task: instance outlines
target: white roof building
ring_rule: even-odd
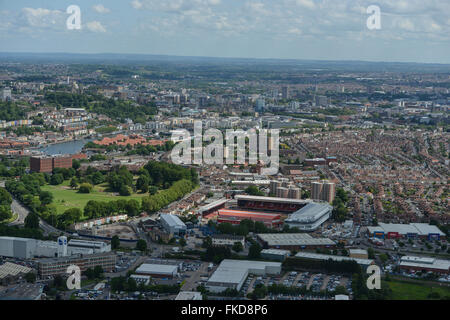
[[[244,282],[249,274],[265,275],[268,274],[280,274],[281,270],[281,263],[277,262],[252,261],[246,260],[236,260],[224,259],[206,283],[206,288],[212,292],[221,292],[227,289],[233,289],[240,290]]]
[[[136,274],[141,275],[147,275],[163,277],[165,276],[172,277],[176,276],[178,272],[178,266],[176,265],[154,264],[149,264],[145,263],[140,266],[140,267],[136,269]]]

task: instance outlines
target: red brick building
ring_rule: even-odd
[[[79,154],[75,155],[60,156],[52,157],[47,157],[43,156],[37,157],[30,157],[30,170],[33,172],[51,173],[54,168],[72,168],[72,159],[82,159],[86,158],[86,154]]]

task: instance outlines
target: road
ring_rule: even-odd
[[[22,205],[15,199],[13,197],[13,200],[11,204],[11,209],[13,213],[18,215],[17,219],[9,224],[11,226],[24,224],[25,219],[28,215],[29,214],[29,210],[27,209]]]

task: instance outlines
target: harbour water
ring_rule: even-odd
[[[81,140],[70,141],[66,142],[53,144],[37,149],[41,152],[47,155],[72,154],[80,153],[84,145],[88,142],[92,140],[93,139],[83,139]]]

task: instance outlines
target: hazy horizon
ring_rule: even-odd
[[[21,0],[13,2],[0,1],[0,38],[3,44],[2,52],[101,54],[140,54],[191,57],[207,57],[249,59],[307,60],[324,61],[405,62],[450,64],[450,2],[435,0],[428,1],[410,0],[394,1],[380,0],[375,3],[369,0],[273,0],[172,0],[162,1],[152,0],[100,1],[76,0],[51,2],[43,0]],[[69,29],[66,24],[71,15],[67,10],[72,4],[80,7],[80,29]],[[380,8],[380,29],[368,29],[367,21],[371,14],[367,10],[372,4]]]

